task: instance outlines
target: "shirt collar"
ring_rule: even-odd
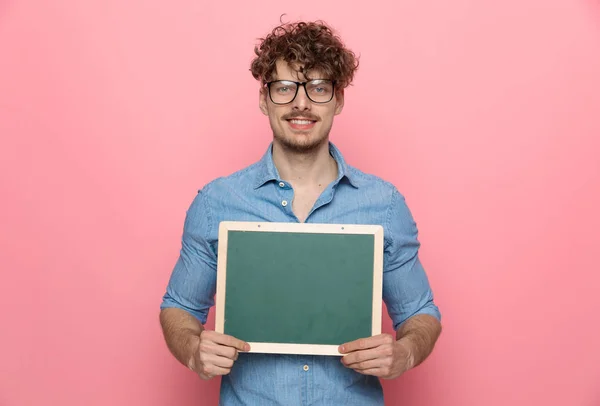
[[[258,164],[258,170],[256,180],[254,187],[257,189],[270,181],[280,181],[279,174],[274,164],[272,156],[272,149],[273,145],[272,142]],[[346,163],[340,151],[333,143],[329,142],[329,152],[336,161],[338,168],[338,176],[335,182],[337,184],[345,177],[353,187],[358,188],[358,184],[348,165]]]

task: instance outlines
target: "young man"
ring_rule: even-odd
[[[278,27],[262,41],[251,67],[252,74],[262,85],[259,95],[259,108],[269,118],[274,140],[260,161],[230,176],[214,180],[199,191],[186,216],[180,257],[173,271],[161,307],[160,319],[167,345],[174,356],[205,380],[221,375],[221,404],[229,406],[242,405],[352,405],[363,406],[384,404],[379,378],[391,379],[418,365],[430,354],[441,331],[440,314],[418,255],[417,229],[402,195],[388,182],[347,165],[340,152],[328,139],[335,115],[341,114],[344,103],[344,90],[351,82],[359,62],[327,26],[319,22],[288,24]],[[378,224],[385,226],[383,295],[397,335],[383,334],[340,345],[341,357],[261,354],[247,353],[249,345],[239,339],[203,329],[209,309],[215,302],[218,226],[224,220],[287,222]]]

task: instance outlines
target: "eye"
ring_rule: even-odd
[[[331,84],[325,81],[318,81],[318,82],[310,84],[310,90],[312,94],[322,95],[323,94],[328,94],[332,91],[332,87]]]
[[[285,94],[296,91],[294,85],[289,83],[283,82],[277,82],[272,85],[272,86],[277,94]]]

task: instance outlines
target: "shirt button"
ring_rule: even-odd
[[[284,182],[280,182],[279,185],[281,188],[285,187],[285,183]]]
[[[304,365],[303,368],[304,371],[308,371],[309,370],[309,366],[308,365]]]
[[[283,207],[286,207],[288,203],[286,200],[283,200],[281,203]]]

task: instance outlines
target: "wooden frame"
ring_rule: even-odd
[[[281,232],[308,233],[347,234],[369,234],[374,236],[373,287],[372,322],[371,335],[381,334],[382,309],[383,246],[383,227],[378,225],[336,224],[292,223],[256,222],[225,221],[220,223],[217,271],[216,304],[216,311],[215,332],[224,333],[224,311],[226,296],[226,276],[228,235],[228,231]],[[251,352],[260,353],[273,353],[327,355],[340,355],[337,345],[304,344],[270,343],[250,342]]]

